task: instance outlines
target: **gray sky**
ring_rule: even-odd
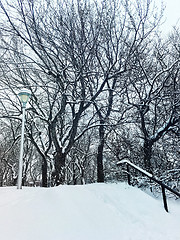
[[[163,0],[164,3],[166,7],[164,14],[165,23],[164,24],[161,29],[166,33],[170,32],[173,26],[175,26],[175,25],[180,27],[180,0]],[[159,1],[161,0],[157,0],[155,1]]]

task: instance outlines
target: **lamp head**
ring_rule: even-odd
[[[28,101],[31,94],[30,90],[26,89],[22,89],[20,93],[17,95],[19,96],[22,103],[22,106],[25,107],[26,107],[26,105]]]

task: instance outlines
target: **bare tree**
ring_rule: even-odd
[[[66,158],[77,140],[81,138],[85,132],[94,127],[92,119],[94,110],[91,106],[94,104],[101,122],[101,129],[110,115],[113,101],[113,91],[117,81],[121,80],[122,74],[133,71],[134,65],[131,64],[142,47],[145,40],[160,22],[156,15],[149,17],[153,11],[149,0],[140,6],[138,1],[132,4],[127,1],[105,1],[101,3],[88,1],[57,1],[56,5],[47,0],[42,2],[31,0],[13,2],[12,1],[0,1],[2,19],[6,18],[7,24],[1,23],[1,38],[4,57],[4,65],[8,71],[4,72],[9,82],[4,84],[15,94],[20,87],[25,86],[31,90],[32,95],[28,111],[27,132],[29,137],[43,160],[42,164],[43,186],[47,186],[47,170],[48,160],[52,165],[52,174],[56,185],[60,184],[65,182],[65,166]],[[105,114],[97,102],[106,95],[109,99]],[[102,166],[102,149],[103,141],[99,147],[99,159],[98,163]],[[14,109],[20,114],[19,105],[14,104]],[[101,167],[97,168],[103,173]],[[103,133],[104,129],[99,132]]]
[[[133,62],[129,63],[133,65],[131,73],[127,76],[129,84],[127,87],[126,97],[127,95],[127,101],[130,105],[135,107],[137,119],[142,134],[142,138],[144,142],[143,148],[144,150],[144,163],[147,170],[151,172],[153,171],[151,162],[152,152],[152,148],[155,142],[157,142],[162,136],[170,131],[176,132],[179,124],[179,101],[177,97],[179,85],[178,81],[179,69],[179,57],[171,57],[170,52],[170,47],[167,43],[165,47],[159,43],[156,45],[145,46],[141,53],[138,50]]]

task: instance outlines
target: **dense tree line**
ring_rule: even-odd
[[[161,39],[158,29],[163,12],[156,9],[151,0],[142,1],[114,0],[94,1],[86,0],[66,1],[62,0],[50,1],[20,0],[16,1],[0,0],[0,21],[0,54],[1,58],[0,67],[1,86],[0,95],[0,125],[1,129],[0,162],[1,167],[0,176],[0,184],[15,184],[17,176],[19,143],[21,124],[21,104],[17,96],[20,89],[25,87],[31,91],[31,97],[26,112],[26,133],[24,147],[24,158],[23,181],[25,185],[31,182],[32,186],[40,182],[43,187],[64,184],[82,184],[91,182],[122,179],[123,177],[116,165],[117,161],[127,158],[152,173],[162,177],[168,175],[174,184],[178,185],[178,177],[180,173],[179,151],[180,107],[180,91],[179,70],[180,62],[179,29],[175,28],[167,40]]]

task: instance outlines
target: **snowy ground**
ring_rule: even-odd
[[[17,190],[16,188],[8,187],[0,188],[0,239],[3,240],[180,240],[180,201],[174,201],[169,202],[170,213],[166,213],[163,208],[162,202],[153,198],[140,190],[129,186],[123,183],[117,184],[96,184],[80,186],[61,186],[49,189],[39,188],[23,188],[23,190]]]

